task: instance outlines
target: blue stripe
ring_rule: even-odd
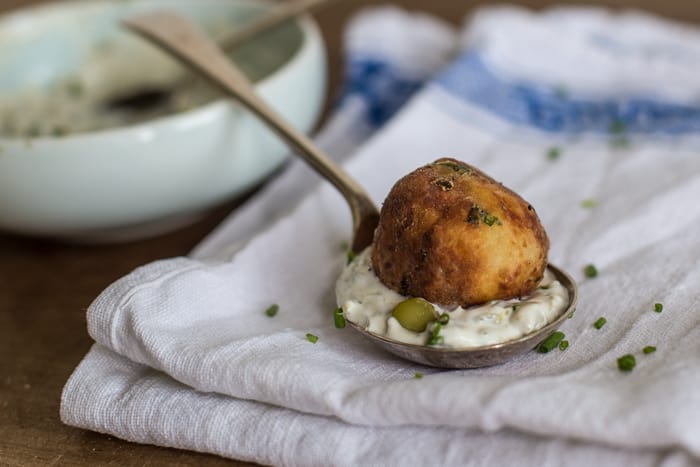
[[[612,128],[623,129],[627,132],[640,133],[666,133],[675,134],[700,132],[700,107],[664,102],[645,97],[630,98],[602,97],[598,100],[588,100],[569,95],[565,90],[531,84],[508,82],[497,76],[487,68],[478,54],[474,52],[466,52],[437,77],[437,83],[449,93],[471,104],[491,112],[512,123],[534,127],[549,132],[573,133],[586,132],[610,132]]]
[[[367,106],[365,118],[368,124],[375,128],[379,128],[394,115],[397,110],[420,88],[423,82],[406,76],[390,62],[377,57],[361,56],[355,56],[350,58],[347,66],[343,92],[341,100],[349,95],[357,96],[363,99]]]

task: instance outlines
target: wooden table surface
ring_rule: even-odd
[[[131,443],[109,436],[64,426],[59,419],[59,401],[63,384],[93,343],[86,332],[85,309],[102,289],[137,266],[157,259],[185,254],[242,201],[235,200],[210,212],[197,224],[160,237],[126,244],[93,246],[64,244],[50,239],[32,239],[0,233],[0,465],[22,466],[39,465],[116,465],[125,466],[148,465],[161,466],[250,465],[209,455]],[[341,32],[346,19],[361,7],[384,2],[368,0],[348,0],[316,14],[328,45],[330,69],[331,93],[337,91],[341,62]],[[688,22],[700,22],[700,10],[696,0],[637,1],[610,0],[600,2],[614,7],[635,6]],[[404,0],[393,2],[410,9],[422,9],[459,25],[467,11],[482,2],[443,0]],[[35,2],[31,0],[1,0],[0,12]],[[530,0],[519,2],[536,8],[554,3],[546,0]]]

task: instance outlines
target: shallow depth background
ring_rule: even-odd
[[[243,200],[237,200],[213,211],[197,224],[171,234],[148,240],[126,244],[105,246],[80,246],[0,234],[0,465],[22,466],[39,465],[201,466],[218,465],[250,465],[226,460],[213,456],[129,443],[107,436],[63,426],[59,419],[60,392],[67,378],[92,344],[85,328],[85,309],[100,291],[113,281],[138,266],[157,259],[185,254]],[[330,97],[337,92],[341,69],[341,36],[345,22],[352,13],[368,5],[384,4],[388,2],[367,0],[347,0],[316,14],[328,45],[330,69]],[[585,2],[594,5],[607,5],[614,8],[635,7],[687,22],[700,23],[700,6],[697,0],[652,0],[638,1],[610,0]],[[494,2],[439,0],[403,0],[392,3],[410,9],[423,10],[460,25],[466,13],[476,6]],[[46,3],[34,0],[1,0],[0,12],[29,4]],[[564,3],[543,0],[511,1],[513,3],[538,8]],[[569,4],[584,2],[563,2]]]

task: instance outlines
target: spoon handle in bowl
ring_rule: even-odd
[[[281,2],[268,10],[265,14],[240,28],[234,30],[227,34],[220,40],[221,46],[224,50],[229,50],[249,40],[254,37],[279,25],[303,13],[310,12],[329,5],[340,0],[295,0],[289,1]]]
[[[326,155],[316,147],[310,139],[293,128],[259,97],[246,77],[211,40],[186,19],[175,13],[167,11],[162,11],[127,18],[123,21],[124,25],[156,44],[208,79],[237,100],[260,118],[281,137],[315,170],[337,188],[349,204],[352,214],[355,237],[353,248],[358,251],[371,243],[371,235],[367,231],[374,230],[364,225],[374,223],[378,215],[376,207],[370,197],[360,185],[343,171]]]

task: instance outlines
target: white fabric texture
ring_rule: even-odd
[[[601,120],[624,121],[628,131],[607,133],[581,123],[580,132],[554,118],[524,120],[518,107],[500,105],[526,95],[529,107],[549,105],[547,76],[551,66],[538,57],[522,69],[493,66],[478,81],[460,82],[464,75],[498,60],[490,54],[506,25],[517,48],[538,44],[540,29],[558,28],[555,14],[538,15],[511,8],[483,9],[467,24],[465,50],[456,61],[345,161],[345,165],[379,203],[398,177],[438,157],[453,156],[475,165],[521,194],[536,207],[551,239],[550,261],[571,273],[580,285],[578,312],[561,327],[571,344],[566,351],[530,353],[497,367],[454,371],[423,367],[382,352],[350,330],[333,326],[334,284],[346,258],[340,244],[349,240],[350,222],[347,206],[328,184],[319,184],[271,225],[254,222],[236,232],[235,216],[217,234],[216,246],[226,249],[226,229],[238,247],[217,261],[214,246],[191,258],[176,258],[145,265],[106,289],[88,309],[88,329],[96,344],[65,385],[60,415],[65,423],[134,441],[184,448],[273,465],[696,465],[700,456],[700,323],[699,304],[700,258],[700,142],[692,99],[677,108],[681,92],[625,95],[621,105],[606,105]],[[633,24],[615,37],[633,47],[625,31],[671,32],[680,39],[656,54],[659,64],[692,54],[700,45],[696,31],[636,13],[614,17],[600,10],[571,10],[589,24]],[[572,97],[568,105],[555,101],[562,121],[596,106],[590,99],[614,103],[623,78],[632,90],[638,78],[617,73],[617,61],[600,70],[597,88],[579,88],[574,75],[564,81]],[[597,63],[598,44],[574,28],[557,31]],[[637,367],[630,373],[619,372],[616,358],[629,353],[636,355]],[[271,209],[277,198],[263,194],[248,209]],[[583,266],[595,263],[599,277],[584,278]],[[273,302],[281,306],[274,319],[263,312]],[[561,150],[558,159],[546,157],[554,144]],[[640,102],[641,110],[631,116],[623,110]],[[609,322],[599,330],[592,325],[601,315]],[[692,76],[697,62],[688,63],[683,76]],[[648,344],[658,347],[656,353],[642,354]],[[319,337],[315,344],[305,339],[308,332]],[[259,232],[242,246],[245,233]],[[654,312],[654,303],[663,303],[663,313]],[[666,86],[659,74],[655,89]],[[474,82],[492,86],[470,89]]]

